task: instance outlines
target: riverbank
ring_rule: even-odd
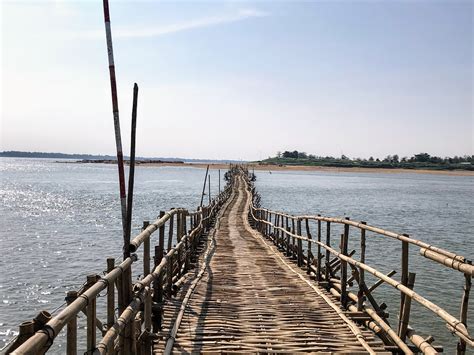
[[[334,167],[312,166],[284,165],[258,164],[248,163],[249,169],[254,169],[258,171],[302,171],[339,172],[350,172],[373,173],[383,173],[398,174],[402,173],[425,174],[459,176],[474,176],[474,171],[462,170],[439,170],[417,169],[406,169],[396,168],[392,169],[384,168],[372,168],[350,167]],[[182,166],[200,168],[206,168],[208,164],[202,163],[186,163],[186,162],[178,164],[174,163],[165,162],[161,163],[141,163],[140,166]],[[229,165],[227,164],[217,163],[219,164],[209,164],[210,169],[228,169]]]

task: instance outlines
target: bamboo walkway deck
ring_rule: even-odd
[[[216,227],[209,235],[206,242],[207,256],[201,257],[198,267],[193,271],[175,299],[165,304],[162,338],[154,343],[154,353],[162,354],[181,307],[185,310],[174,341],[173,351],[181,353],[212,352],[252,352],[291,353],[300,351],[350,353],[384,352],[384,345],[372,332],[357,328],[354,332],[344,315],[325,300],[337,301],[330,293],[314,284],[305,273],[279,253],[275,247],[263,239],[259,233],[251,229],[247,220],[249,196],[243,181],[239,178],[238,185],[226,206],[222,211]],[[182,307],[182,300],[186,294],[191,295],[186,305]],[[195,278],[201,268],[203,272],[198,282]],[[190,288],[194,281],[196,285],[192,293]]]

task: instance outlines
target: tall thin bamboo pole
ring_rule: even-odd
[[[136,139],[136,128],[137,110],[138,88],[137,84],[135,82],[133,92],[133,105],[132,109],[131,132],[130,161],[129,170],[128,190],[127,211],[126,226],[125,231],[126,233],[124,243],[124,260],[130,256],[130,252],[129,245],[130,247],[131,224],[132,219],[133,197],[134,181],[135,161]]]
[[[109,71],[111,87],[112,102],[115,137],[117,156],[117,161],[119,178],[120,198],[121,203],[122,225],[124,236],[124,244],[126,236],[125,232],[127,208],[126,203],[125,178],[122,146],[121,137],[119,115],[116,81],[116,80],[113,50],[108,0],[103,0],[104,20],[105,24],[107,48],[108,54]]]
[[[210,205],[211,201],[211,192],[210,181],[211,183],[210,179],[210,175],[208,175],[208,201]]]
[[[203,200],[205,192],[205,190],[207,179],[209,169],[209,165],[207,165],[206,172],[204,180],[202,192],[200,206],[201,208],[203,205]]]

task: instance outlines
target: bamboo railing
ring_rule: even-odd
[[[457,354],[466,354],[466,346],[474,347],[474,340],[467,328],[467,316],[469,296],[474,268],[471,261],[464,257],[412,238],[405,234],[399,234],[366,224],[366,222],[356,222],[349,219],[334,218],[317,215],[306,215],[296,216],[260,207],[260,196],[247,176],[248,188],[252,196],[249,212],[249,218],[253,227],[277,246],[282,253],[291,258],[321,285],[338,298],[345,309],[379,335],[389,349],[410,354],[420,351],[426,354],[434,354],[442,348],[432,345],[433,338],[423,339],[409,326],[411,302],[415,301],[446,322],[447,329],[459,339],[457,350]],[[420,248],[420,254],[427,259],[464,274],[465,284],[461,302],[460,317],[456,318],[445,310],[413,290],[416,275],[409,270],[409,244]],[[402,245],[401,260],[401,281],[392,278],[396,271],[385,274],[366,264],[366,239],[369,231],[373,237],[387,237],[400,241]],[[384,312],[386,305],[377,303],[372,292],[382,284],[388,284],[400,292],[399,318],[397,324],[389,325],[388,314]],[[359,260],[354,258],[355,251],[348,252],[349,238],[356,230],[359,237]],[[370,288],[364,279],[367,272],[379,280]],[[334,239],[334,225],[341,225],[342,232],[336,243]],[[413,345],[406,345],[407,337]]]
[[[116,266],[114,258],[107,258],[107,271],[105,275],[89,275],[83,288],[78,291],[72,290],[66,294],[67,306],[54,316],[42,311],[43,318],[22,323],[19,336],[4,350],[4,354],[43,354],[49,349],[60,332],[66,326],[66,354],[76,355],[78,350],[77,337],[78,328],[77,319],[81,312],[86,314],[87,323],[86,338],[86,354],[151,354],[152,342],[155,335],[161,328],[163,313],[163,303],[166,298],[170,298],[182,282],[183,275],[189,270],[197,254],[200,237],[208,232],[220,208],[226,202],[232,191],[233,177],[231,173],[226,188],[210,201],[209,205],[200,207],[193,212],[178,207],[161,213],[153,223],[144,222],[142,230],[130,243],[129,248],[132,254]],[[143,278],[125,288],[123,284],[131,277],[125,277],[128,271],[131,275],[132,267],[138,260],[136,252],[143,246]],[[97,316],[97,300],[101,292],[106,292],[106,320],[102,323]],[[158,241],[152,250],[151,235],[158,230]],[[96,338],[98,329],[102,335],[101,340]],[[123,290],[132,290],[128,298]],[[130,299],[131,303],[125,304],[124,299]]]

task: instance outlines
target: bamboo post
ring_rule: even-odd
[[[89,300],[86,310],[87,318],[87,352],[92,353],[96,347],[96,300],[97,299],[93,298]],[[96,281],[96,275],[92,274],[87,276],[87,285],[89,289]]]
[[[203,200],[205,192],[205,190],[207,179],[209,169],[209,165],[207,165],[204,181],[203,186],[201,197],[200,207],[204,206],[203,205]]]
[[[292,240],[291,247],[292,252],[292,256],[293,260],[296,256],[295,244],[295,237],[292,237],[291,240]],[[295,222],[295,218],[293,217],[291,217],[291,233],[294,235],[296,231]]]
[[[308,240],[307,245],[307,274],[310,274],[311,270],[312,259],[311,255],[312,255],[311,251],[312,247],[311,241]],[[310,231],[309,221],[307,217],[305,220],[306,230],[306,234],[308,239],[312,239],[312,237]]]
[[[330,271],[330,252],[327,248],[326,250],[325,261],[325,280],[327,283],[327,287],[329,287]],[[329,248],[330,246],[330,223],[328,220],[326,223],[326,244]]]
[[[208,201],[210,206],[211,202],[211,188],[210,184],[211,182],[210,177],[210,173],[208,176]]]
[[[401,281],[400,281],[402,285],[407,286],[408,280],[409,255],[409,243],[405,241],[402,241],[402,247],[401,270]],[[398,334],[402,333],[401,332],[402,318],[403,307],[404,309],[404,303],[406,299],[406,295],[403,293],[401,293],[400,308],[399,317],[398,330]],[[402,236],[409,237],[406,233]]]
[[[186,237],[185,242],[185,255],[184,266],[184,270],[185,274],[189,269],[190,261],[190,247],[189,238]],[[186,214],[183,213],[183,221],[182,225],[183,229],[183,236],[187,236],[188,235],[187,230],[187,218]]]
[[[289,226],[289,220],[288,215],[285,219],[285,229],[287,232],[286,234],[287,238],[287,253],[286,253],[289,258],[291,255],[291,250],[290,241],[291,239],[289,233],[287,233],[290,231]]]
[[[117,278],[116,280],[117,296],[119,313],[124,312],[120,310],[126,309],[125,308],[123,296],[123,285],[122,287],[123,279],[123,273],[121,273]],[[118,348],[122,351],[124,344],[124,333],[123,331],[119,333],[118,338]]]
[[[182,214],[180,211],[177,215],[177,224],[176,228],[177,238],[177,243],[181,242],[182,236]],[[182,252],[180,247],[177,252],[177,256],[178,274],[178,278],[182,277],[181,276],[182,262]]]
[[[150,273],[150,253],[151,255],[150,246],[150,236],[144,240],[143,263],[143,275],[146,276]],[[150,225],[149,221],[143,221],[142,230],[143,231]]]
[[[410,297],[406,297],[404,302],[402,311],[401,316],[399,336],[404,342],[406,338],[406,335],[410,317],[411,299]],[[412,290],[414,286],[415,278],[416,274],[414,273],[409,273],[408,277],[407,286],[408,288]]]
[[[169,225],[168,227],[169,231],[167,247],[167,252],[169,252],[171,250],[172,246],[173,235],[174,225],[173,227],[174,221],[174,214],[172,214],[169,220]]]
[[[359,282],[358,299],[358,303],[357,305],[358,311],[362,311],[363,307],[364,296],[364,292],[362,287],[361,284],[365,284],[365,270],[361,268],[359,268]],[[361,250],[360,261],[361,263],[365,263],[366,241],[366,231],[365,229],[361,229],[361,233],[360,250]],[[361,221],[361,224],[366,225],[366,221]]]
[[[107,287],[107,329],[111,328],[115,322],[115,302],[114,285],[113,283],[109,283]],[[107,258],[107,273],[111,272],[115,267],[115,259],[113,258]]]
[[[121,209],[124,244],[126,243],[126,232],[125,234],[127,208],[126,203],[125,178],[122,145],[121,138],[118,103],[116,81],[114,58],[110,20],[109,7],[108,0],[103,0],[104,19],[106,32],[106,37],[110,78],[112,99],[113,114],[115,137],[117,156],[117,162],[119,178]]]
[[[320,246],[321,240],[321,220],[318,219],[317,224],[317,238],[318,242],[317,247],[317,273],[316,277],[318,282],[321,281],[321,263],[322,259],[321,250],[321,244]],[[319,213],[318,216],[319,217],[320,217]]]
[[[348,300],[347,295],[347,263],[345,260],[341,260],[341,302],[344,308],[347,308],[347,304]],[[341,253],[347,257],[348,251],[349,226],[349,225],[344,223],[344,232],[341,237]],[[347,216],[345,220],[350,220]]]
[[[169,258],[167,265],[167,284],[166,288],[168,296],[169,297],[171,298],[172,294],[172,285],[173,273],[175,254]]]
[[[297,263],[298,267],[302,267],[303,265],[303,255],[302,244],[302,240],[298,238],[297,241]],[[298,236],[302,236],[301,223],[301,219],[299,218],[298,217],[296,221],[297,227],[297,234]]]
[[[157,297],[156,301],[158,302],[159,306],[158,323],[157,321],[158,329],[161,330],[162,328],[163,306],[163,276],[160,276],[157,281],[158,284]],[[162,225],[159,230],[159,246],[158,261],[159,261],[158,265],[162,261],[164,253],[164,243],[165,231],[165,227],[166,226]],[[160,213],[160,217],[164,216],[164,212],[162,210]]]
[[[129,170],[128,193],[127,207],[126,222],[125,231],[126,237],[124,241],[123,252],[124,250],[124,260],[130,256],[130,245],[131,225],[132,217],[133,199],[134,181],[135,163],[136,129],[137,106],[138,92],[138,87],[136,83],[134,84],[133,95],[132,117],[131,126],[131,138],[130,155]]]
[[[66,355],[77,355],[77,318],[75,315],[67,324],[67,330],[66,351]],[[74,290],[67,292],[66,300],[68,305],[72,303],[78,296],[78,292]]]
[[[461,323],[467,327],[467,317],[470,291],[472,282],[472,277],[470,274],[464,273],[465,281],[463,296],[461,303],[460,318]],[[460,338],[457,347],[457,355],[465,355],[466,351],[466,343],[464,339]],[[466,261],[470,266],[472,263],[471,261]]]
[[[276,227],[278,226],[278,217],[279,217],[278,213],[275,213],[274,219],[274,223],[273,223],[275,227],[274,226],[273,240],[274,244],[278,245],[278,239],[279,231]]]

